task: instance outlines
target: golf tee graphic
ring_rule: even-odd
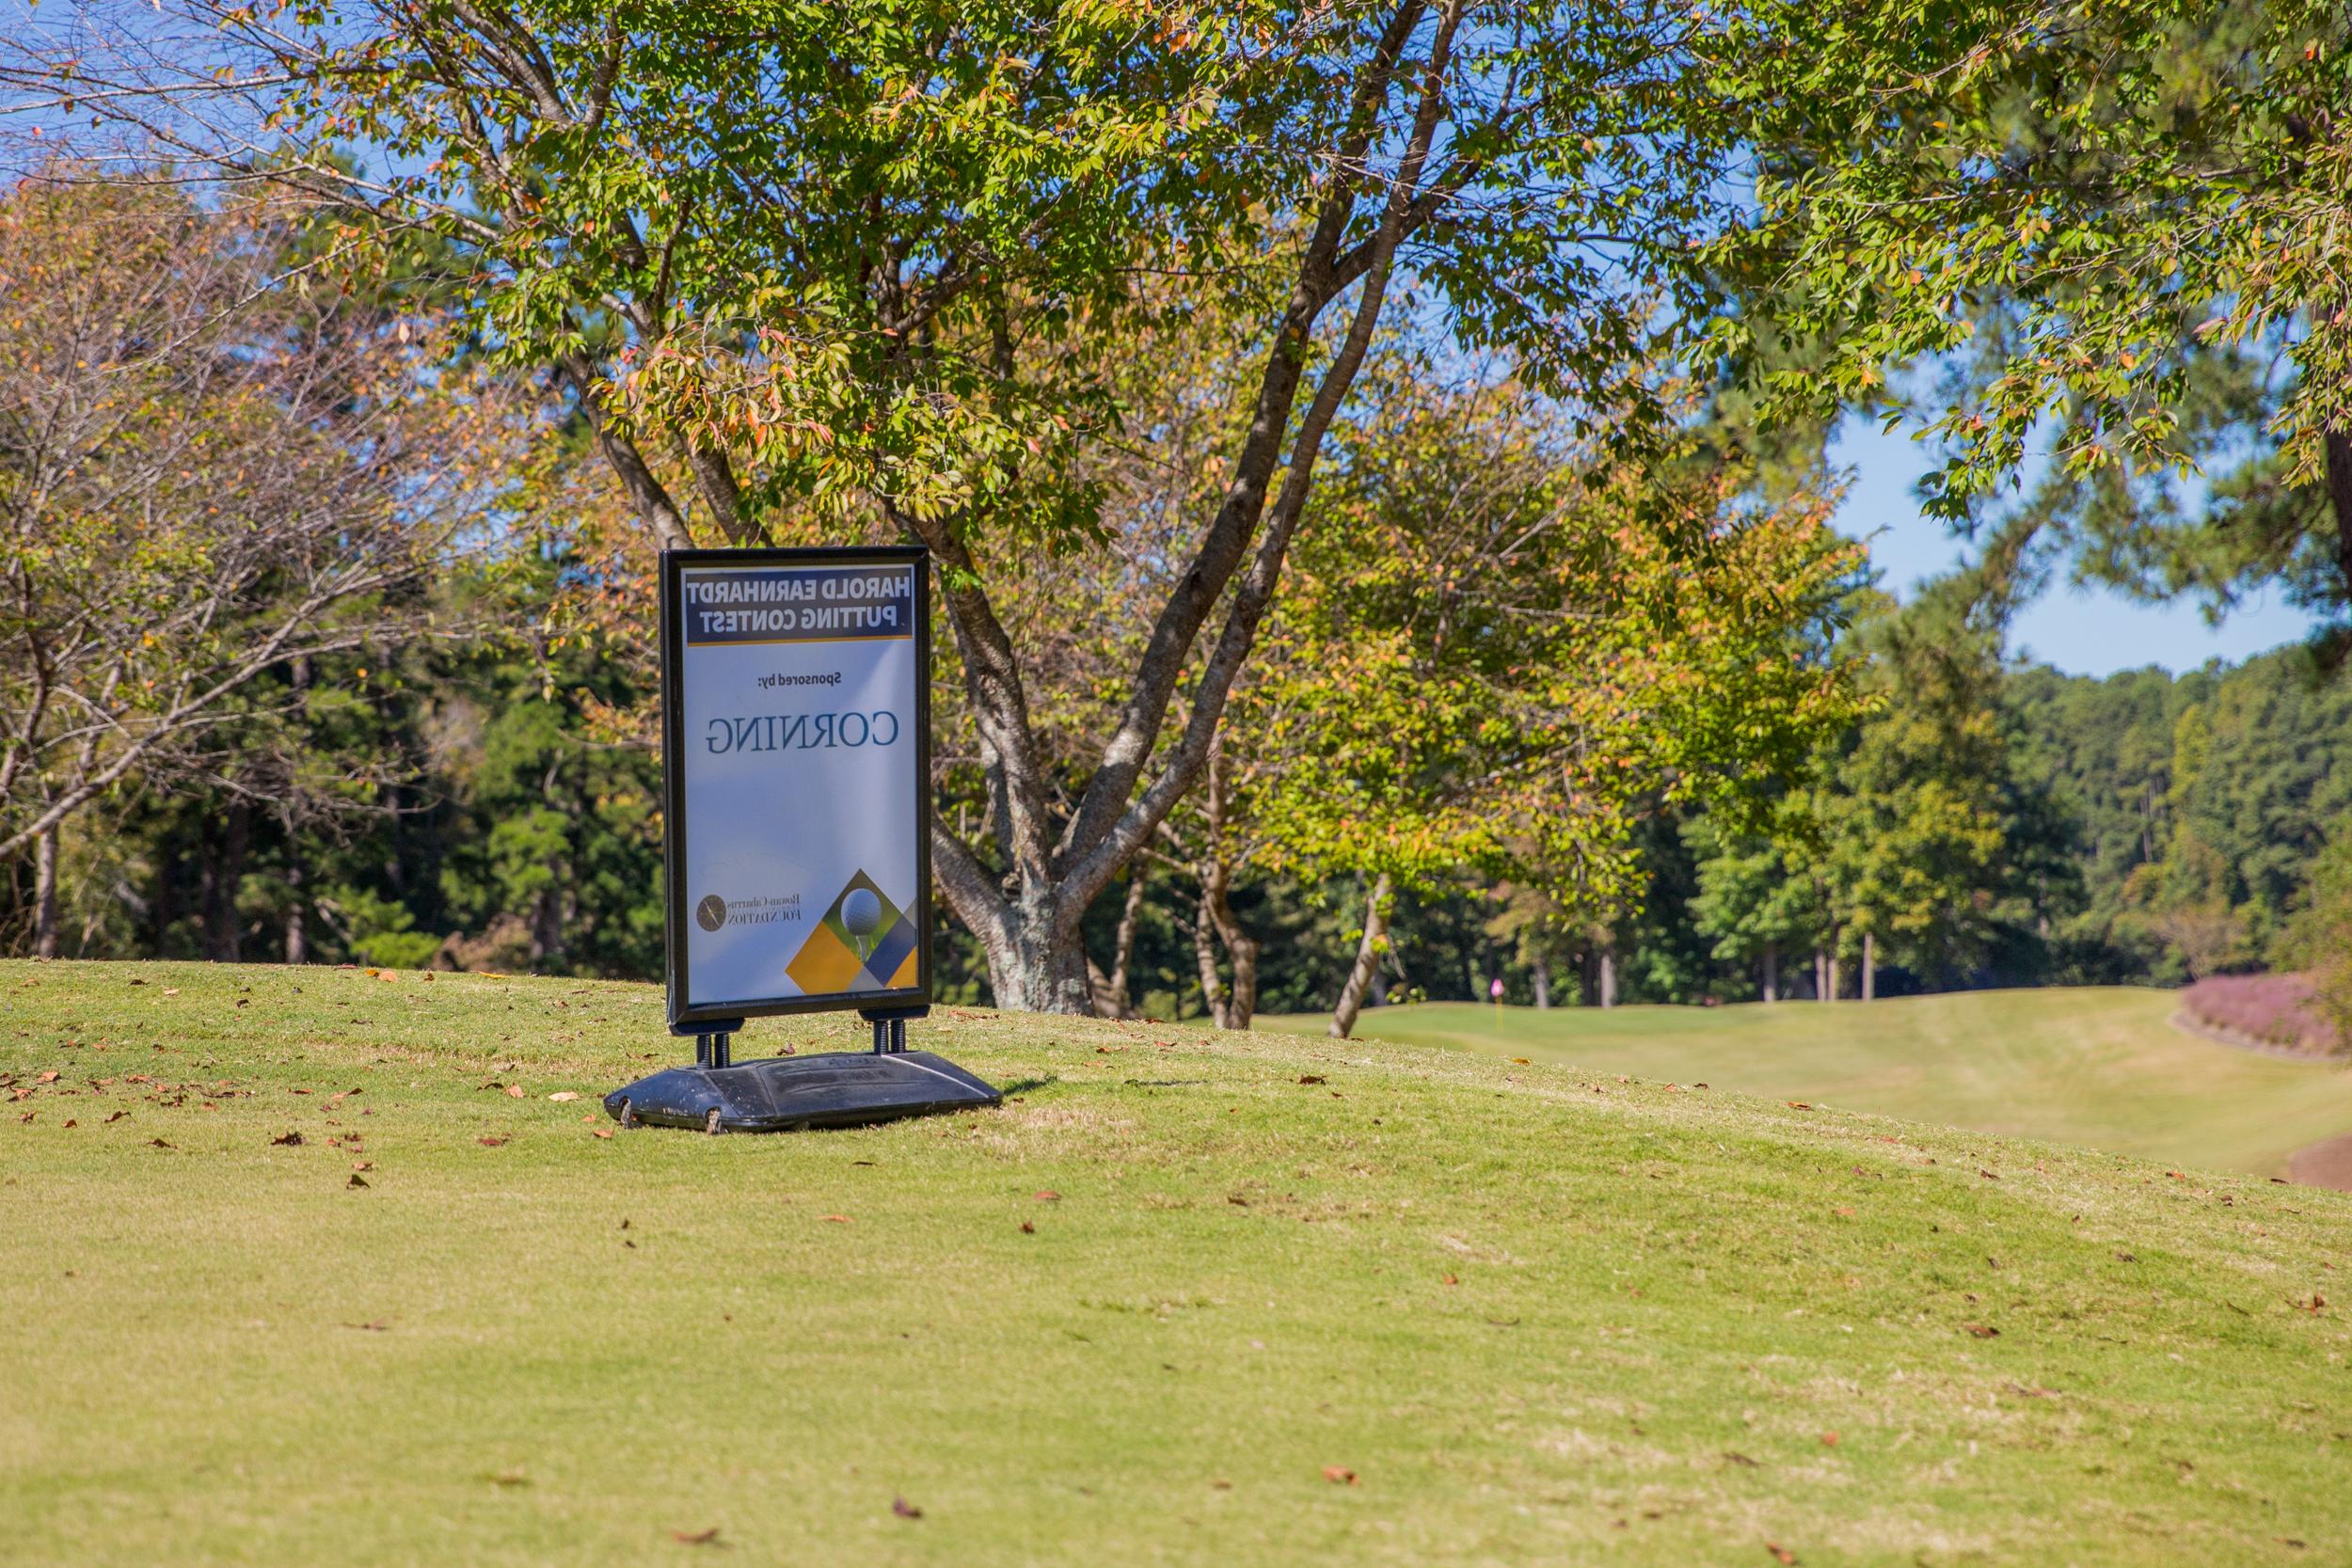
[[[803,993],[824,994],[902,989],[914,984],[917,934],[913,925],[862,869],[853,877],[785,969]]]

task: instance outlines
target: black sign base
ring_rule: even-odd
[[[882,1053],[843,1053],[758,1060],[732,1066],[676,1067],[658,1072],[606,1096],[603,1105],[623,1125],[644,1124],[717,1132],[780,1132],[864,1125],[910,1117],[1001,1104],[999,1090],[930,1052],[900,1052]]]

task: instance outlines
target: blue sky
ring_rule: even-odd
[[[2216,657],[2233,662],[2305,635],[2312,621],[2271,594],[2249,603],[2217,627],[2208,626],[2192,604],[2147,605],[2105,590],[2077,590],[2059,579],[2022,614],[2012,631],[2011,650],[2074,673],[2101,674],[2154,664],[2180,673]],[[1832,463],[1852,470],[1852,483],[1838,515],[1842,531],[1867,539],[1883,588],[1906,599],[1918,579],[1942,573],[1962,557],[1966,546],[1940,523],[1921,515],[1910,487],[1931,464],[1931,452],[1900,431],[1884,436],[1869,421],[1848,420],[1831,451]]]

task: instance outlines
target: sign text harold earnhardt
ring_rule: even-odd
[[[690,572],[683,580],[685,641],[690,646],[732,643],[852,641],[911,637],[913,630],[914,581],[911,568],[842,567]]]

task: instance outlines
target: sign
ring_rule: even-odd
[[[928,551],[887,548],[664,551],[660,566],[669,1016],[674,1028],[785,1012],[920,1006],[930,993],[930,790]]]

